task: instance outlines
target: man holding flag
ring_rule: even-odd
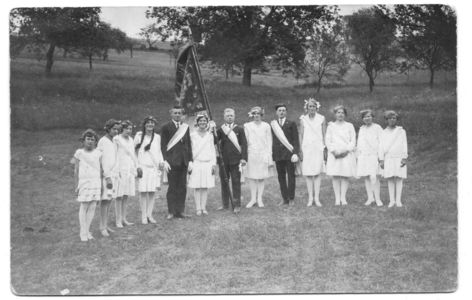
[[[234,123],[235,117],[235,111],[231,108],[226,108],[224,111],[224,119],[225,123],[217,130],[217,135],[221,148],[221,154],[223,163],[220,167],[221,188],[222,196],[222,207],[218,210],[228,209],[229,207],[230,194],[229,179],[231,179],[232,186],[233,206],[234,213],[239,213],[241,205],[241,169],[246,166],[247,158],[247,142],[243,128]]]

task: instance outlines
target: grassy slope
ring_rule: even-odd
[[[164,187],[157,205],[158,225],[137,225],[121,230],[108,239],[98,238],[98,217],[92,225],[96,241],[80,244],[78,237],[78,206],[72,197],[72,169],[67,161],[78,146],[77,137],[85,126],[100,128],[104,120],[110,116],[138,121],[150,112],[165,121],[172,96],[171,68],[166,56],[157,57],[137,52],[133,61],[119,55],[107,64],[97,64],[91,74],[83,62],[56,62],[53,78],[46,79],[41,76],[42,64],[22,58],[12,63],[11,99],[13,130],[11,134],[11,248],[12,285],[17,292],[23,294],[56,294],[67,287],[72,294],[167,293],[226,293],[442,291],[455,289],[457,274],[457,187],[456,96],[454,90],[446,86],[430,91],[422,85],[380,86],[370,95],[364,85],[324,90],[319,97],[322,102],[321,113],[331,120],[329,109],[338,103],[344,103],[350,109],[348,118],[358,129],[358,110],[371,106],[379,113],[388,107],[399,110],[409,138],[409,177],[404,185],[404,209],[364,208],[365,194],[362,182],[354,180],[348,192],[349,207],[335,207],[329,178],[323,178],[321,193],[322,208],[305,209],[306,191],[302,177],[297,180],[297,205],[286,210],[277,207],[280,197],[275,177],[268,181],[264,198],[266,209],[243,209],[240,216],[214,211],[219,203],[219,189],[211,190],[209,200],[210,217],[170,222],[164,221],[166,209]],[[281,100],[289,105],[292,119],[301,113],[302,99],[311,94],[313,90],[259,86],[248,88],[207,75],[207,89],[215,112],[219,112],[227,105],[235,105],[240,124],[245,120],[249,106],[260,104],[269,108]],[[138,204],[133,199],[129,215],[131,220],[139,221]],[[191,195],[187,202],[188,213],[194,212],[194,204]],[[247,202],[248,186],[243,185],[243,204]],[[383,182],[382,197],[387,202],[387,188]],[[65,126],[71,129],[52,129]],[[262,82],[265,77],[255,77]]]

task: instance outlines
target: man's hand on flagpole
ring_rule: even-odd
[[[299,156],[298,158],[297,154],[293,154],[291,157],[291,162],[294,163],[298,162],[299,160]]]
[[[240,164],[242,167],[246,166],[247,163],[246,160],[242,159],[240,160]]]

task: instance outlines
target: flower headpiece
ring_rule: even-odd
[[[320,103],[315,99],[311,97],[307,99],[304,99],[304,108],[305,112],[308,112],[308,104],[311,103],[315,104],[317,111],[321,107]]]
[[[250,116],[248,117],[253,117],[257,112],[260,113],[261,116],[264,115],[264,109],[263,109],[259,106],[254,106],[256,107],[252,107],[248,114]]]
[[[203,113],[201,112],[197,114],[195,120],[195,127],[198,127],[198,121],[203,118],[205,118],[207,121],[208,123],[209,119],[206,113]]]

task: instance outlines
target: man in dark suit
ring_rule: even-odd
[[[229,181],[231,178],[234,210],[235,213],[239,213],[241,205],[241,178],[240,165],[245,167],[247,160],[247,142],[243,128],[234,123],[235,115],[235,110],[227,107],[224,111],[224,118],[225,122],[217,131],[217,137],[220,144],[224,166],[224,169],[220,167],[220,173],[222,197],[222,202],[223,206],[218,210],[229,209]],[[225,174],[228,182],[223,179]]]
[[[300,150],[299,141],[299,136],[296,122],[291,121],[286,119],[287,111],[286,104],[279,104],[275,106],[277,117],[277,119],[272,121],[271,124],[273,138],[272,157],[275,162],[278,175],[278,179],[283,200],[280,204],[289,205],[294,205],[295,189],[296,182],[295,177],[295,164],[298,160],[298,155]]]
[[[187,179],[187,172],[191,172],[192,160],[192,153],[189,129],[188,125],[181,122],[183,111],[182,106],[174,106],[170,111],[172,120],[162,126],[161,133],[161,149],[164,160],[164,168],[167,173],[169,187],[167,193],[168,214],[167,219],[178,218],[184,218],[183,214],[185,206]]]

